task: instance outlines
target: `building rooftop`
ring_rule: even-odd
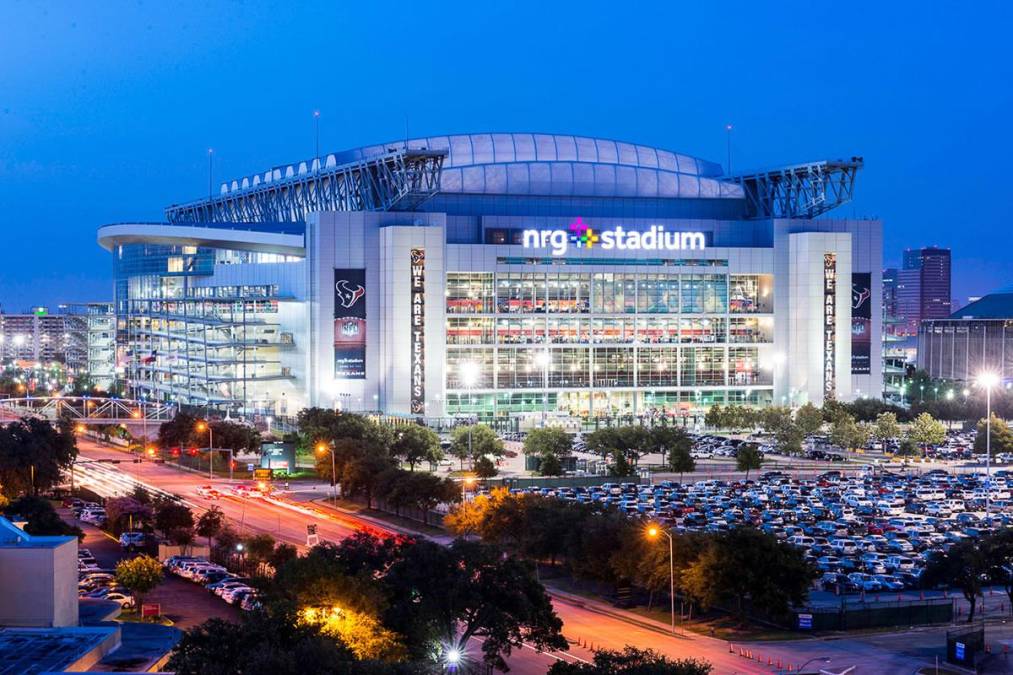
[[[91,656],[96,650],[101,650],[111,640],[118,641],[118,627],[97,627],[51,628],[0,628],[0,675],[21,675],[80,670],[82,664],[86,668],[89,664],[81,661],[97,661],[97,657]]]
[[[42,536],[28,534],[5,518],[0,517],[0,548],[56,548],[74,540],[74,536]]]
[[[959,319],[1013,319],[1013,286],[1007,286],[994,291],[963,307],[952,314],[950,318]]]

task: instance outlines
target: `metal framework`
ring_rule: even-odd
[[[233,190],[216,197],[168,207],[165,212],[169,223],[302,222],[309,213],[323,211],[405,211],[414,209],[438,192],[446,151],[389,147],[387,152],[353,162],[308,171]]]
[[[26,397],[0,400],[0,420],[5,421],[27,417],[32,417],[54,421],[65,419],[82,424],[121,424],[137,422],[142,420],[160,422],[172,420],[176,414],[176,406],[172,404],[126,399],[116,399],[89,397]]]
[[[748,204],[748,217],[755,219],[782,218],[814,218],[851,200],[856,174],[863,166],[863,157],[853,157],[849,160],[827,160],[735,176],[729,179],[743,187]]]

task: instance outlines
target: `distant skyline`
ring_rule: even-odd
[[[215,183],[314,155],[314,110],[319,110],[321,153],[396,139],[413,136],[482,131],[543,131],[608,137],[662,147],[726,163],[725,124],[732,124],[732,171],[855,155],[866,158],[853,202],[836,213],[881,218],[884,223],[884,266],[900,266],[903,249],[939,245],[953,250],[953,297],[960,301],[1013,282],[1013,258],[1005,254],[1010,211],[1005,169],[1013,146],[1007,126],[1013,115],[1013,59],[1007,38],[1013,25],[1013,5],[1001,2],[975,2],[972,12],[950,3],[856,3],[847,9],[810,3],[665,3],[618,6],[613,3],[386,3],[46,3],[6,2],[0,8],[0,146],[0,222],[6,235],[4,264],[0,269],[0,306],[14,312],[38,304],[111,299],[111,257],[95,243],[96,228],[109,222],[161,220],[164,206],[207,195],[207,148],[215,148]]]

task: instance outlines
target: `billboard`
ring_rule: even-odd
[[[851,339],[851,374],[869,374],[871,370],[871,320],[872,316],[871,287],[871,273],[852,273]]]
[[[837,277],[836,254],[832,253],[824,253],[823,297],[823,353],[824,397],[827,401],[835,398],[836,390],[836,320],[837,314],[836,299]]]
[[[334,379],[366,379],[366,304],[365,269],[334,269]]]
[[[425,250],[421,248],[413,248],[410,252],[410,267],[411,317],[410,321],[411,373],[410,413],[420,415],[425,415],[425,347],[424,343],[425,331]]]

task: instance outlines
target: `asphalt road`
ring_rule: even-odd
[[[835,674],[855,665],[854,674],[873,673],[880,675],[910,675],[921,665],[931,664],[945,644],[945,627],[870,635],[734,645],[729,652],[728,642],[698,635],[669,635],[663,624],[639,618],[606,605],[556,593],[554,607],[564,623],[564,633],[572,645],[569,652],[554,655],[542,654],[526,648],[514,652],[509,659],[512,674],[541,675],[556,659],[590,660],[592,648],[620,649],[629,644],[650,648],[676,658],[698,657],[713,663],[715,675],[777,672],[778,659],[785,671],[789,663],[796,669],[811,658],[829,657],[831,661],[817,665]],[[215,503],[198,496],[195,489],[210,482],[206,476],[183,472],[170,466],[148,462],[133,464],[126,453],[80,439],[81,458],[75,473],[77,482],[105,494],[131,492],[136,481],[180,496],[198,511],[216,503],[242,532],[268,532],[277,539],[305,547],[307,524],[316,523],[322,540],[338,541],[361,528],[388,529],[381,525],[314,505],[313,499],[325,497],[329,489],[324,483],[299,483],[299,489],[272,501],[253,498],[225,497]],[[989,639],[998,644],[1003,640],[1013,640],[1013,628],[991,627]],[[753,654],[752,660],[739,655],[739,647]],[[221,491],[227,490],[227,481],[213,481]],[[94,462],[100,459],[125,460],[117,464]]]

